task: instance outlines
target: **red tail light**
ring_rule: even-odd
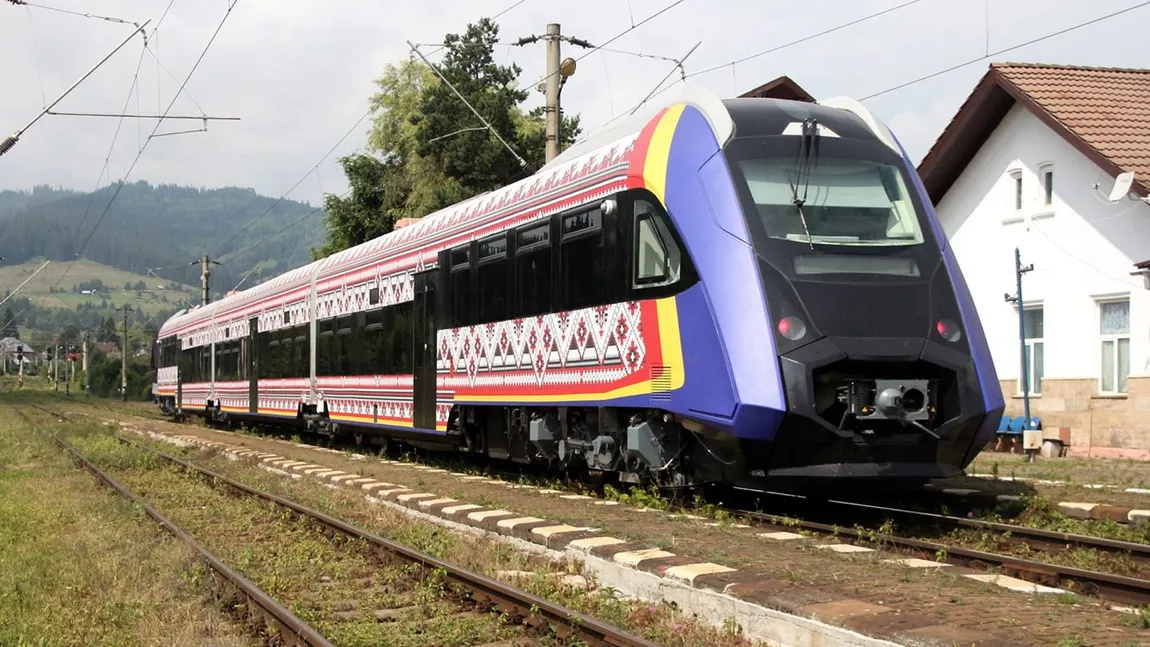
[[[961,339],[962,333],[957,323],[949,319],[941,319],[935,324],[936,332],[944,339],[949,342],[956,342]]]
[[[806,328],[805,324],[800,318],[792,316],[782,318],[778,323],[777,328],[778,332],[784,337],[792,341],[796,341],[802,338],[806,332]]]

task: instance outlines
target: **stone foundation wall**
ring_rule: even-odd
[[[1150,377],[1130,377],[1128,385],[1128,393],[1121,396],[1102,396],[1097,394],[1097,380],[1092,378],[1078,379],[1043,378],[1042,383],[1042,394],[1031,396],[1031,415],[1040,417],[1045,428],[1068,427],[1071,431],[1071,451],[1076,454],[1084,452],[1102,454],[1114,453],[1131,456],[1150,454]],[[1001,380],[1000,384],[1006,403],[1006,415],[1016,416],[1023,415],[1023,398],[1016,393],[1017,384],[1016,380]]]

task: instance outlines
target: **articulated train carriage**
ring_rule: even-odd
[[[762,489],[775,481],[901,483],[959,474],[992,435],[1005,406],[982,330],[962,275],[912,164],[888,129],[856,102],[844,98],[815,103],[767,99],[720,100],[710,94],[691,94],[636,122],[587,139],[526,180],[429,215],[411,225],[214,303],[179,313],[163,325],[156,342],[156,400],[165,413],[300,427],[325,434],[396,439],[424,448],[613,473],[624,481],[674,486],[709,483]]]

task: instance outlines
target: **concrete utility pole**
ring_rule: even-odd
[[[1022,285],[1022,278],[1024,274],[1033,270],[1033,264],[1023,267],[1021,263],[1020,249],[1016,247],[1015,254],[1016,296],[1005,295],[1005,301],[1016,303],[1018,309],[1021,370],[1024,408],[1024,439],[1031,426],[1031,417],[1029,387],[1029,381],[1030,377],[1028,355],[1026,345],[1025,315]],[[1035,450],[1027,448],[1028,462],[1035,462]]]
[[[89,333],[86,332],[82,343],[82,368],[84,375],[84,391],[86,398],[90,398],[90,382],[89,375],[88,352]]]
[[[126,304],[123,307],[124,312],[123,319],[123,336],[121,341],[122,357],[122,377],[121,381],[122,401],[126,402],[127,398],[127,359],[130,346],[128,332],[128,316],[131,310],[130,305]]]
[[[550,162],[560,154],[560,134],[561,114],[560,99],[562,90],[568,78],[574,74],[576,69],[576,61],[570,58],[562,59],[560,42],[564,41],[589,49],[594,47],[584,40],[561,35],[560,25],[556,23],[548,24],[545,37],[531,36],[520,39],[513,44],[520,46],[536,42],[541,39],[545,40],[547,45],[546,56],[546,75],[541,90],[545,93],[546,135],[546,162]]]
[[[58,392],[59,380],[59,344],[57,339],[57,343],[54,345],[53,366],[52,370],[54,383],[54,391]]]
[[[210,268],[211,264],[223,265],[217,261],[211,260],[209,256],[204,254],[199,261],[194,261],[189,265],[193,265],[198,262],[201,266],[201,285],[202,289],[201,304],[206,305],[210,302],[209,281],[211,273]]]

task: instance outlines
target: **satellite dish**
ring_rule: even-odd
[[[1118,202],[1130,192],[1134,177],[1134,172],[1123,172],[1116,177],[1113,187],[1108,198],[1110,202]]]

